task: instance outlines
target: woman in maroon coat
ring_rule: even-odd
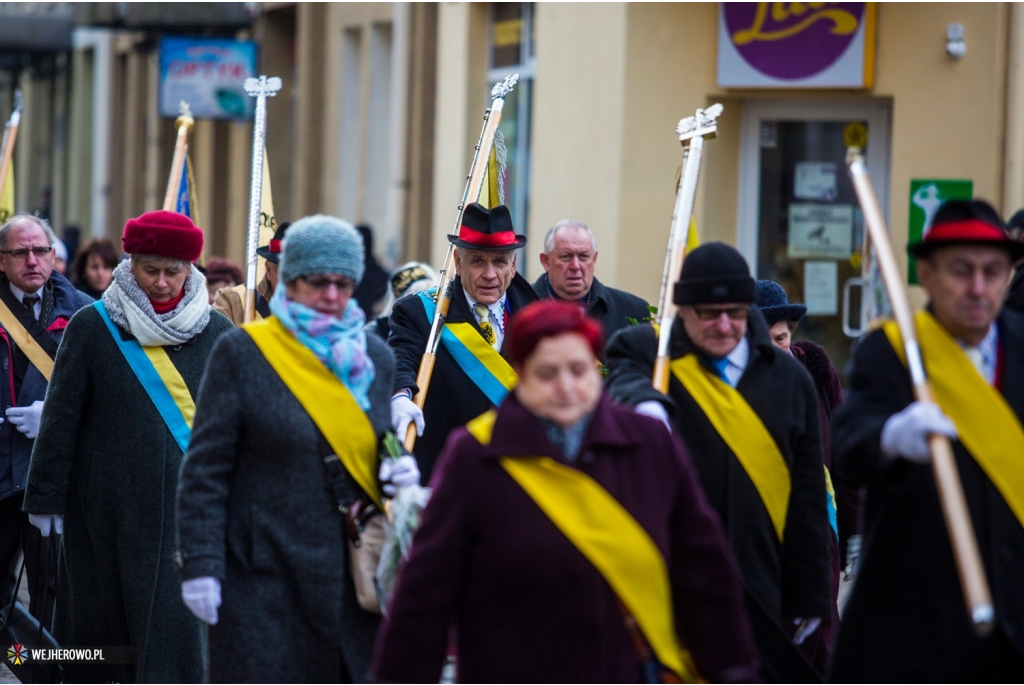
[[[603,395],[596,361],[601,354],[600,327],[574,304],[545,300],[522,309],[510,328],[510,358],[519,376],[519,385],[497,410],[489,440],[480,441],[479,420],[451,435],[432,478],[433,491],[378,639],[373,673],[380,682],[437,682],[450,640],[456,646],[458,680],[469,682],[650,682],[652,660],[642,657],[651,636],[627,627],[628,610],[605,578],[520,483],[508,463],[522,464],[534,457],[549,457],[558,471],[589,476],[639,524],[665,562],[671,617],[667,624],[690,653],[699,675],[712,682],[755,681],[759,675],[737,572],[720,524],[704,498],[694,470],[682,447],[658,421],[615,406]],[[650,584],[666,574],[653,564],[631,583]],[[582,503],[592,508],[591,521],[605,518],[596,498]]]

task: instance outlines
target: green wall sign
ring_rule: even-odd
[[[929,228],[936,212],[943,202],[952,199],[961,199],[970,200],[973,196],[973,180],[923,179],[912,179],[910,185],[909,219],[908,226],[908,245],[920,241],[925,232]],[[908,265],[908,283],[913,286],[918,284],[915,258],[910,255]]]

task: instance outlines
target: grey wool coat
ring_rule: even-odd
[[[62,646],[132,646],[135,665],[65,664],[64,682],[201,682],[203,675],[204,643],[202,625],[183,604],[174,563],[174,498],[183,454],[94,307],[86,307],[71,318],[58,353],[29,470],[24,510],[34,514],[63,514],[64,524],[58,579],[56,637]],[[233,328],[227,319],[213,311],[206,329],[183,345],[164,348],[194,397],[216,337]],[[132,335],[118,327],[123,339]]]
[[[327,483],[316,425],[243,329],[224,336],[214,349],[199,395],[192,442],[182,468],[178,496],[178,525],[183,579],[212,576],[222,581],[222,603],[217,624],[209,627],[210,682],[366,682],[380,617],[359,608],[349,570],[344,522]],[[375,336],[367,335],[367,351],[375,366],[368,416],[378,437],[390,428],[390,398],[394,365],[393,352]],[[353,500],[359,493],[358,486],[351,482]]]

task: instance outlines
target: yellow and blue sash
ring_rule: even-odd
[[[487,343],[476,329],[470,323],[446,323],[442,329],[441,341],[463,371],[494,405],[498,407],[518,381],[517,375],[505,359]],[[435,314],[436,306],[429,292],[418,293],[425,309],[428,321],[432,321]]]
[[[102,299],[93,304],[111,334],[112,338],[154,405],[183,453],[187,452],[195,410],[194,401],[183,378],[162,347],[142,347],[136,339],[124,340],[110,318]]]
[[[999,391],[986,382],[954,339],[930,313],[921,310],[915,314],[915,325],[926,373],[937,404],[956,427],[960,441],[997,489],[1019,522],[1024,526],[1024,447],[1024,428],[1013,410]],[[907,365],[902,337],[896,323],[890,321],[884,325],[885,334],[900,360]]]
[[[670,369],[701,408],[713,427],[739,461],[758,492],[776,531],[779,542],[783,541],[791,489],[791,479],[788,466],[776,442],[760,418],[742,395],[730,385],[703,367],[694,353],[671,361]]]
[[[690,656],[680,645],[675,630],[671,589],[666,561],[650,535],[608,491],[588,475],[546,456],[530,457],[500,457],[501,465],[560,531],[592,564],[633,616],[659,662],[690,683],[698,678]],[[494,409],[467,423],[467,430],[483,445],[489,444],[497,414]]]

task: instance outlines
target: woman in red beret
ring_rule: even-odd
[[[182,603],[174,560],[175,543],[174,508],[179,469],[190,437],[195,395],[214,341],[233,326],[209,307],[205,278],[192,264],[201,254],[204,233],[186,216],[158,210],[127,221],[121,242],[130,259],[119,264],[101,300],[77,313],[69,323],[55,362],[29,472],[25,508],[44,529],[63,530],[57,602],[56,636],[62,647],[91,646],[129,646],[134,664],[64,664],[64,682],[202,682],[205,641],[202,625]]]
[[[719,682],[756,681],[758,674],[740,583],[720,524],[705,499],[694,469],[680,444],[659,421],[613,405],[602,389],[597,361],[601,355],[601,328],[573,303],[545,300],[526,306],[512,320],[507,347],[520,381],[502,405],[451,434],[434,473],[430,498],[378,638],[373,673],[382,682],[437,682],[450,639],[455,646],[459,682],[661,682],[666,670]]]

